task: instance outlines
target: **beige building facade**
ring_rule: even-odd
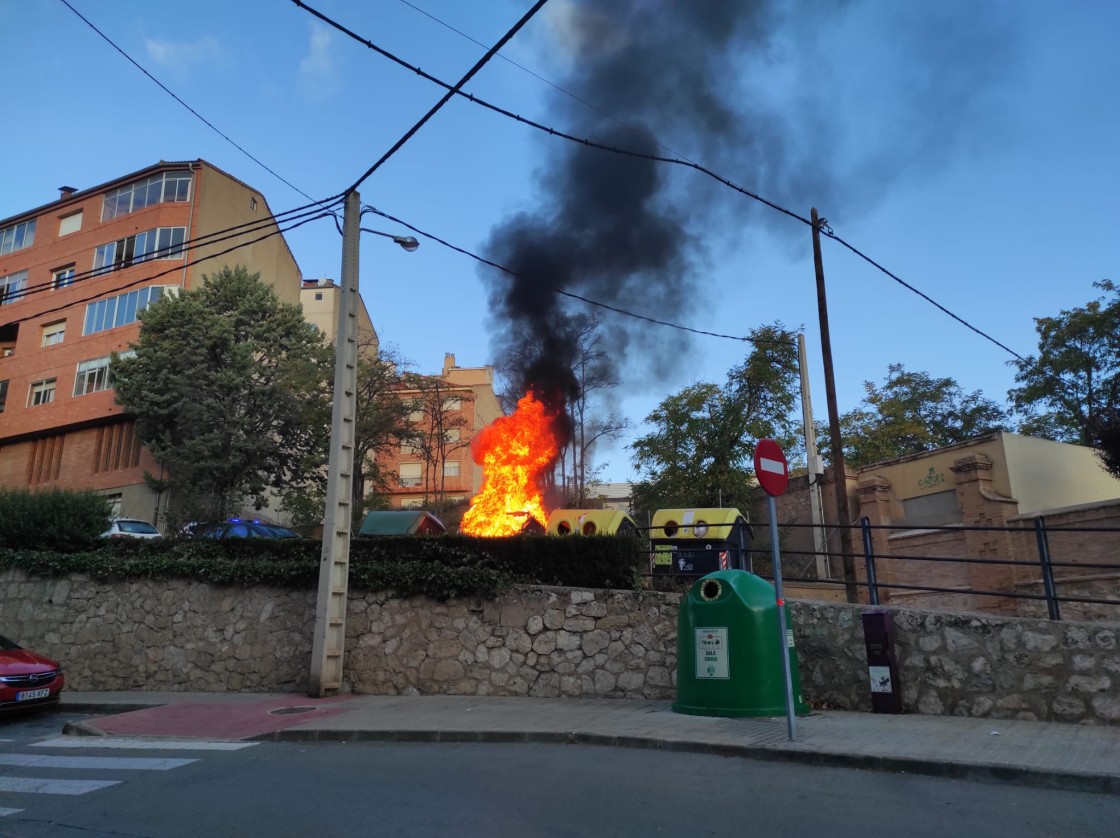
[[[499,399],[494,390],[494,370],[492,366],[460,367],[454,354],[446,352],[443,367],[438,377],[445,386],[445,403],[451,424],[449,454],[443,463],[425,463],[415,446],[403,445],[391,454],[378,459],[384,473],[396,476],[396,485],[390,493],[389,506],[394,509],[439,508],[449,528],[456,526],[469,501],[481,488],[483,476],[481,467],[471,458],[471,441],[476,434],[503,414]],[[400,397],[406,400],[417,399],[421,394],[417,391],[401,390]],[[418,411],[413,418],[418,424],[427,421]]]

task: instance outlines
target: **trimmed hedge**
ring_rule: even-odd
[[[481,539],[459,536],[351,539],[350,586],[370,591],[392,590],[401,596],[423,595],[440,601],[463,596],[492,598],[514,583],[600,588],[636,588],[646,555],[640,539],[620,537],[570,537],[525,536],[505,539]],[[290,588],[314,588],[318,583],[322,547],[320,541],[279,539],[167,540],[114,539],[102,542],[97,548],[74,551],[0,548],[0,568],[18,567],[38,575],[85,573],[98,580],[176,576],[215,584],[268,585]]]
[[[49,490],[34,492],[0,489],[0,548],[78,549],[96,544],[101,536],[109,527],[111,508],[107,497],[88,491]]]

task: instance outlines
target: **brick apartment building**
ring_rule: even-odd
[[[446,353],[440,377],[446,388],[444,392],[446,410],[452,426],[446,434],[452,449],[442,464],[426,464],[416,448],[405,444],[390,455],[380,457],[379,464],[386,473],[397,475],[398,485],[391,492],[390,507],[394,509],[417,509],[438,504],[444,507],[445,524],[455,525],[470,498],[480,490],[483,475],[481,467],[473,462],[470,451],[470,441],[480,430],[503,414],[498,397],[494,391],[494,371],[492,366],[466,368],[457,366],[454,354]],[[418,410],[413,415],[413,420],[419,427],[429,420]],[[401,391],[402,399],[417,399],[421,394],[417,391]]]
[[[242,265],[271,285],[284,302],[300,303],[300,271],[260,192],[202,160],[159,163],[87,189],[61,188],[58,199],[0,221],[0,487],[91,489],[110,495],[121,515],[155,521],[160,498],[144,482],[145,471],[158,477],[158,466],[136,438],[133,423],[116,402],[109,375],[110,353],[126,351],[139,334],[138,314],[153,300],[195,286],[225,265]],[[254,224],[219,242],[199,243],[202,238],[245,224]],[[207,261],[198,261],[238,245],[239,249]]]

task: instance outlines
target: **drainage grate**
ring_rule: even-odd
[[[270,714],[278,715],[299,714],[313,711],[317,708],[310,706],[292,706],[279,708],[269,711]]]

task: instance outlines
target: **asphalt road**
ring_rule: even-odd
[[[246,746],[152,740],[132,743],[140,747],[111,748],[100,738],[60,737],[58,716],[0,722],[0,835],[4,838],[219,837],[353,836],[653,836],[974,836],[1020,838],[1035,836],[1115,837],[1120,819],[1120,797],[923,777],[645,750],[534,744],[259,743]]]

